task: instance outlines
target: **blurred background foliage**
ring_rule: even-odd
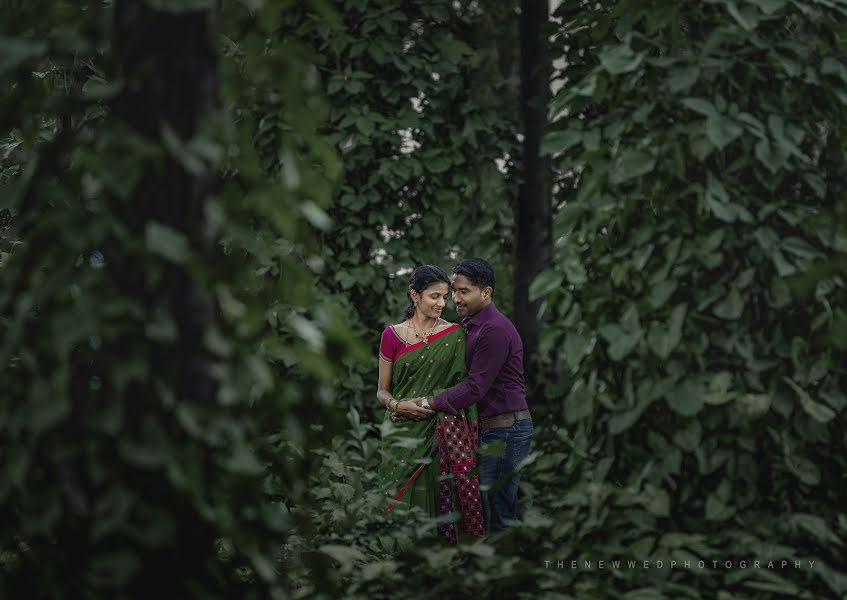
[[[485,595],[567,598],[832,598],[846,595],[844,491],[847,219],[845,150],[847,6],[841,0],[579,1],[555,2],[544,28],[553,89],[542,153],[552,157],[548,183],[553,199],[552,261],[529,288],[543,324],[530,400],[536,423],[536,444],[523,472],[523,523],[502,536],[469,546],[445,547],[419,513],[386,515],[375,484],[382,416],[374,396],[378,332],[403,313],[408,270],[423,262],[449,267],[463,257],[485,256],[498,271],[496,302],[511,315],[518,192],[521,176],[519,3],[480,1],[95,0],[9,2],[0,17],[0,322],[3,374],[0,392],[0,593],[4,597],[355,597]],[[596,562],[613,559],[693,561],[693,568],[598,570]],[[738,560],[815,560],[814,568],[739,569]],[[555,568],[572,560],[593,560],[593,569]]]

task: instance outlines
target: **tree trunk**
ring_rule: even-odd
[[[517,226],[515,266],[514,311],[515,324],[524,342],[524,357],[527,385],[530,390],[534,389],[536,371],[533,356],[538,346],[540,323],[537,317],[540,301],[529,302],[529,286],[535,277],[549,265],[551,254],[552,197],[549,185],[550,156],[540,156],[540,145],[546,124],[550,69],[548,61],[546,34],[549,12],[549,0],[522,0],[520,28],[521,48],[521,110],[524,132],[522,166],[523,170],[516,215]]]
[[[218,109],[218,76],[211,11],[171,12],[153,9],[145,0],[118,0],[114,10],[114,47],[118,71],[127,83],[125,92],[114,103],[112,113],[137,133],[165,148],[164,135],[171,135],[184,144],[196,134],[203,120]],[[215,320],[214,302],[179,261],[139,260],[139,254],[118,252],[125,264],[113,265],[122,296],[138,299],[148,310],[148,321],[159,310],[170,316],[177,329],[173,336],[152,340],[141,330],[126,341],[136,347],[146,340],[151,381],[129,385],[124,398],[128,435],[144,437],[144,423],[156,422],[175,447],[184,442],[184,431],[176,422],[157,382],[172,391],[176,403],[214,404],[217,386],[210,372],[213,358],[205,347],[204,336]],[[126,539],[109,540],[118,547],[130,544],[145,568],[126,585],[138,597],[153,597],[164,593],[185,597],[193,587],[198,592],[208,585],[225,591],[226,583],[210,581],[210,561],[214,561],[215,527],[199,513],[189,493],[176,487],[163,470],[126,465],[122,477],[143,509],[172,522],[173,532],[148,547]],[[214,167],[186,169],[172,141],[169,152],[157,160],[144,159],[144,174],[128,199],[113,198],[114,212],[136,239],[144,240],[148,226],[165,226],[183,236],[192,255],[208,265],[214,248],[214,233],[208,227],[204,211],[217,181]],[[208,451],[206,473],[216,472]]]

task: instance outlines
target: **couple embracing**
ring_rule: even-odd
[[[408,294],[410,302],[401,322],[384,328],[380,344],[378,397],[386,408],[385,419],[393,422],[383,430],[383,459],[379,478],[387,497],[388,511],[397,505],[416,506],[433,516],[452,514],[458,518],[441,520],[440,533],[449,541],[501,531],[510,520],[517,520],[518,465],[529,453],[533,429],[524,387],[522,340],[514,326],[492,303],[496,279],[492,267],[483,259],[471,259],[454,266],[452,278],[439,268],[428,264],[415,269],[411,276]],[[451,296],[461,321],[459,325],[440,318]],[[480,442],[489,449],[477,456]]]

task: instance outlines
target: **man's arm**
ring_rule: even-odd
[[[489,390],[507,360],[509,352],[509,339],[505,331],[498,328],[487,328],[481,331],[474,347],[474,354],[472,358],[470,371],[465,380],[437,395],[430,404],[433,409],[452,414],[456,414],[459,409],[469,406],[479,401]]]

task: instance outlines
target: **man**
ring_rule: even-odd
[[[454,414],[460,409],[478,402],[481,445],[503,442],[503,451],[479,456],[480,479],[487,530],[492,533],[503,530],[508,520],[517,520],[517,496],[520,477],[515,468],[529,454],[533,430],[533,423],[528,410],[524,384],[522,340],[511,321],[498,311],[492,300],[495,284],[494,270],[484,259],[464,260],[453,268],[452,297],[467,334],[466,357],[468,376],[463,382],[430,399],[423,398],[417,402],[423,407]]]

